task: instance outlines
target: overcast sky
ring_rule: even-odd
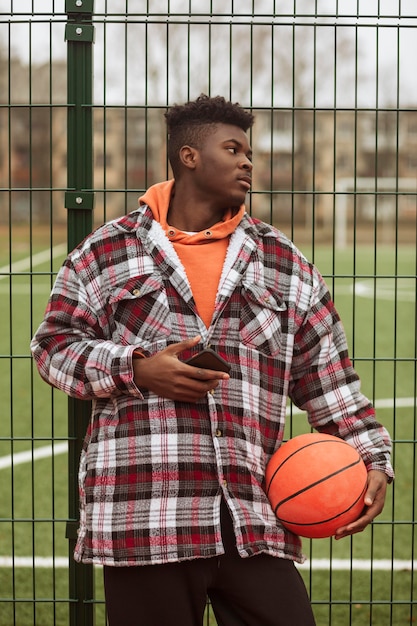
[[[331,14],[337,5],[339,17],[329,17],[327,23],[333,26],[337,24],[339,32],[346,31],[353,40],[357,37],[357,65],[353,54],[349,61],[354,73],[358,69],[361,75],[367,78],[345,104],[352,107],[354,97],[360,106],[397,105],[397,82],[399,86],[399,106],[409,106],[417,104],[417,73],[414,68],[417,57],[417,0],[337,0],[296,0],[255,0],[255,22],[261,13],[272,16],[273,5],[282,14],[290,14],[296,5],[297,18],[286,18],[289,23],[323,23],[323,18],[313,19],[315,4],[319,12]],[[0,40],[25,62],[39,63],[66,58],[64,0],[1,0],[0,11]],[[104,78],[104,61],[106,65],[106,98],[115,102],[138,99],[144,90],[135,57],[135,45],[128,45],[130,74],[121,69],[120,59],[124,60],[124,40],[117,42],[112,37],[112,32],[117,26],[107,26],[107,51],[104,55],[104,44],[103,13],[106,6],[111,6],[114,13],[120,11],[119,16],[109,16],[106,21],[124,20],[126,0],[112,0],[109,4],[102,0],[95,0],[95,9],[97,24],[94,51],[96,99],[101,100]],[[167,0],[129,0],[128,4],[130,17],[145,10],[148,3],[153,13],[167,8]],[[225,0],[194,0],[193,5],[203,12],[211,9],[224,13],[231,9]],[[189,0],[169,0],[170,13],[188,11]],[[255,86],[252,97],[267,105],[282,105],[284,101],[268,102],[268,94],[262,94],[260,88]],[[251,10],[253,0],[240,0],[233,3],[234,9],[238,8],[240,15]],[[189,89],[198,91],[201,85],[190,82]],[[243,21],[249,22],[250,18],[236,15],[236,22]],[[211,47],[220,46],[224,43],[214,38]],[[215,91],[215,69],[213,65],[212,85]],[[49,13],[55,10],[55,19],[51,21]],[[265,92],[272,91],[271,85],[266,85]],[[193,63],[199,54],[193,52]],[[166,70],[161,72],[162,77],[166,77]],[[119,31],[123,40],[124,30]],[[321,37],[323,29],[317,31]],[[155,90],[155,98],[160,97]]]

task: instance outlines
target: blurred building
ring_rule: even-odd
[[[406,226],[410,220],[415,224],[417,203],[417,111],[411,109],[406,111],[338,110],[280,110],[258,113],[254,128],[255,182],[254,212],[263,217],[270,214],[280,223],[293,223],[317,228],[325,231],[333,229],[335,221],[343,219],[346,226],[373,224],[379,222]]]
[[[256,119],[251,138],[254,154],[254,183],[250,203],[253,214],[277,225],[295,224],[331,235],[335,222],[345,229],[373,223],[406,225],[416,220],[417,158],[417,110],[410,109],[401,111],[276,109],[255,111]],[[32,219],[39,222],[65,221],[64,194],[66,186],[67,109],[66,104],[66,63],[60,62],[29,67],[13,58],[8,72],[0,70],[0,221]],[[150,185],[169,176],[166,155],[166,140],[163,107],[100,106],[93,108],[94,132],[94,184],[96,192],[95,222],[101,222],[134,209],[139,195]]]
[[[16,59],[11,60],[9,73],[0,58],[0,222],[33,220],[37,222],[66,221],[64,195],[67,183],[67,84],[65,62],[27,66]],[[137,107],[108,107],[98,106],[93,108],[94,142],[94,181],[96,192],[97,222],[112,218],[136,207],[138,192],[166,175],[165,138],[161,121],[162,113],[157,109],[145,109]]]

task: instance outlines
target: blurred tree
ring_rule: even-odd
[[[291,127],[286,132],[291,138],[291,179],[285,178],[288,191],[300,192],[294,196],[292,211],[295,220],[305,223],[311,220],[312,195],[306,193],[314,188],[316,109],[322,107],[353,106],[361,77],[355,60],[360,54],[354,38],[354,29],[335,26],[333,21],[322,16],[317,26],[312,19],[299,24],[287,18],[277,17],[270,12],[270,1],[258,0],[255,15],[239,14],[239,6],[231,21],[227,6],[219,7],[209,20],[194,13],[188,17],[166,19],[166,0],[154,0],[151,13],[143,23],[131,14],[123,24],[109,24],[106,33],[107,47],[111,46],[111,55],[106,56],[106,88],[103,93],[113,102],[122,95],[126,104],[163,106],[196,97],[200,93],[221,94],[248,107],[271,108],[292,116]],[[275,172],[270,188],[279,188],[284,182],[280,180],[279,171]],[[120,58],[126,55],[126,73],[120,72]],[[280,154],[280,146],[275,144],[274,149]],[[118,7],[123,11],[121,0]],[[116,1],[113,9],[118,10]]]

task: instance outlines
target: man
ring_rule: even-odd
[[[75,557],[79,562],[103,564],[109,625],[200,626],[208,594],[219,626],[311,626],[314,620],[304,584],[293,562],[302,560],[299,538],[283,528],[274,516],[263,488],[265,466],[283,438],[287,397],[306,412],[313,428],[341,437],[357,448],[368,467],[368,486],[364,513],[357,521],[336,531],[336,539],[361,531],[382,511],[387,483],[392,477],[389,434],[377,421],[369,401],[360,392],[358,379],[349,360],[343,328],[321,275],[280,231],[247,215],[243,203],[251,185],[252,155],[246,131],[253,125],[253,116],[236,104],[202,95],[195,101],[171,108],[166,114],[169,136],[168,153],[175,180],[152,186],[141,199],[139,209],[98,229],[70,254],[59,273],[43,321],[31,345],[42,378],[75,398],[93,400],[93,410],[80,463],[80,527]],[[209,345],[231,365],[230,373],[188,365],[183,362]]]

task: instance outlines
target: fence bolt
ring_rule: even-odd
[[[78,204],[82,204],[83,200],[83,198],[78,196],[77,198],[76,196],[76,203]]]
[[[80,27],[77,27],[76,29],[76,33],[77,35],[81,35],[83,31],[84,30]]]

